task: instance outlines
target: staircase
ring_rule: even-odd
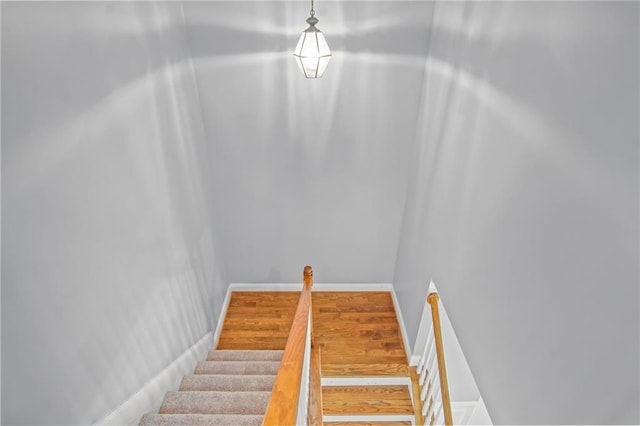
[[[316,423],[330,425],[409,425],[421,420],[415,415],[414,404],[417,400],[390,291],[360,292],[351,291],[329,292],[316,291],[312,293],[312,318],[313,340],[318,352],[317,361],[321,379],[321,386],[317,394],[321,400],[322,418]],[[167,393],[158,414],[147,414],[141,419],[140,425],[261,425],[299,298],[300,292],[259,292],[232,292],[216,351],[210,351],[207,360],[198,364],[193,375],[185,376],[178,391]]]
[[[140,426],[161,425],[235,425],[241,426],[261,425],[267,406],[282,354],[281,350],[213,350],[208,353],[206,361],[198,363],[193,374],[184,376],[178,390],[167,393],[157,414],[145,414],[140,421]]]
[[[313,319],[314,341],[320,348],[320,365],[322,381],[322,401],[323,423],[327,425],[409,425],[415,422],[410,372],[396,314],[390,292],[315,292],[313,300]]]

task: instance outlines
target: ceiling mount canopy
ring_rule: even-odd
[[[294,56],[299,67],[306,78],[318,78],[322,76],[332,55],[322,32],[316,26],[319,20],[315,17],[314,2],[315,1],[311,0],[311,4],[310,17],[305,21],[310,25],[301,35],[294,52]]]

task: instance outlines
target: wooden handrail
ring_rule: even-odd
[[[303,276],[304,286],[302,290],[297,308],[287,341],[279,370],[275,380],[266,413],[262,424],[278,426],[296,424],[297,411],[300,394],[300,386],[302,378],[308,324],[311,307],[311,289],[313,285],[313,272],[311,266],[305,266]]]
[[[431,305],[431,309],[433,326],[435,343],[442,399],[445,422],[446,425],[453,425],[451,406],[446,369],[442,335],[438,304],[439,297],[438,293],[430,293],[427,298],[427,302]]]

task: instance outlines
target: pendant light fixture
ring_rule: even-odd
[[[319,21],[315,17],[314,0],[311,0],[311,4],[310,17],[305,21],[310,25],[301,35],[298,43],[295,49],[294,54],[297,63],[306,78],[318,78],[322,76],[331,57],[331,53],[322,32],[315,26]]]

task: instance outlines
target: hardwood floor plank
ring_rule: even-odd
[[[368,375],[407,375],[404,367],[394,367],[400,364],[408,365],[397,318],[390,292],[317,292],[313,294],[313,308],[314,342],[322,346],[322,367],[323,375],[341,376]]]
[[[369,399],[373,396],[392,400],[399,399],[406,399],[407,395],[409,395],[408,387],[404,385],[376,386],[327,386],[323,387],[323,395],[329,394],[333,397],[341,398],[346,397],[353,399]]]
[[[242,292],[232,292],[217,348],[222,349],[284,349],[301,292]]]
[[[346,414],[350,415],[365,414],[413,414],[413,407],[409,391],[407,386],[332,386],[328,387],[323,387],[323,413],[326,415],[333,415]]]
[[[362,360],[362,357],[385,357],[383,356],[406,358],[406,353],[401,349],[390,349],[374,348],[366,346],[355,346],[351,349],[338,346],[333,346],[329,343],[325,343],[321,350],[325,351],[327,356],[337,356],[335,357],[349,356],[358,357]]]
[[[396,364],[325,364],[323,361],[322,368],[322,373],[323,377],[354,377],[363,376],[367,377],[376,376],[399,377],[409,377],[409,369],[408,365]]]
[[[394,306],[389,292],[313,292],[312,299],[313,340],[319,354],[322,377],[408,377],[410,373]],[[300,292],[232,292],[217,349],[284,349],[299,298]],[[357,415],[396,414],[413,414],[413,406],[407,386],[379,386],[368,389],[349,387],[322,387],[323,414]],[[402,422],[355,423],[350,425],[365,424],[380,425],[405,424]]]

